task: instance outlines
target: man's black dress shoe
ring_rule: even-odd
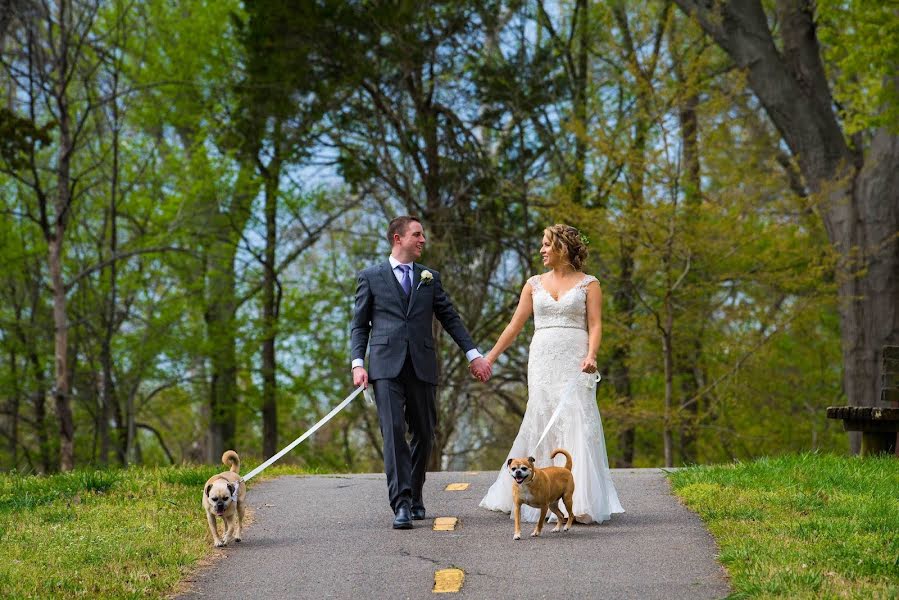
[[[401,506],[396,511],[393,523],[393,529],[411,529],[413,526],[411,521],[412,519],[409,507],[405,506]]]
[[[413,507],[411,510],[411,518],[414,520],[424,520],[426,517],[426,511],[424,506],[419,507]]]

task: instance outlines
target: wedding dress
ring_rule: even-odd
[[[573,288],[556,300],[542,287],[540,275],[529,278],[532,291],[535,331],[530,345],[528,367],[528,401],[521,427],[507,457],[535,457],[538,469],[551,465],[550,452],[557,447],[567,450],[572,456],[575,490],[573,500],[575,517],[581,522],[601,522],[609,519],[611,514],[624,512],[610,476],[601,420],[595,397],[596,376],[581,372],[581,364],[588,351],[588,336],[586,314],[587,286],[597,278],[587,275]],[[480,507],[508,513],[512,511],[512,488],[515,484],[504,463],[496,480],[480,503]],[[535,522],[539,517],[539,509],[522,505],[521,515],[522,521]],[[560,402],[562,407],[554,423],[538,446],[537,442]],[[556,456],[556,466],[564,466],[564,456]]]

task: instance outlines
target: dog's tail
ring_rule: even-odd
[[[240,466],[240,459],[237,453],[232,450],[228,450],[223,454],[222,459],[222,464],[230,464],[230,471],[234,473],[239,474]]]
[[[563,454],[566,458],[566,463],[564,467],[571,472],[572,466],[572,458],[570,454],[565,450],[561,448],[557,448],[551,453],[551,458],[555,458],[559,454]]]

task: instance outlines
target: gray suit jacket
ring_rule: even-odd
[[[413,262],[412,297],[407,300],[388,261],[359,272],[351,337],[352,359],[364,359],[367,344],[369,348],[369,380],[396,378],[400,374],[408,352],[411,357],[416,375],[420,380],[436,385],[438,373],[432,328],[432,319],[435,315],[445,330],[465,353],[476,347],[442,286],[439,273]],[[431,284],[421,284],[421,272],[426,269],[434,275]]]

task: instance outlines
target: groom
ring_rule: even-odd
[[[479,353],[442,287],[439,274],[415,262],[420,256],[426,240],[421,223],[416,217],[402,216],[391,220],[386,234],[392,250],[389,260],[364,270],[359,274],[351,336],[353,381],[355,386],[373,384],[383,440],[383,452],[390,504],[395,514],[393,529],[411,529],[413,520],[422,520],[426,517],[422,493],[428,459],[432,448],[436,418],[437,359],[432,331],[432,320],[435,315],[445,330],[466,354],[472,375],[483,382],[491,378],[491,367]],[[367,344],[370,348],[369,364],[370,373],[363,367]],[[411,447],[406,440],[407,425],[411,435]]]

